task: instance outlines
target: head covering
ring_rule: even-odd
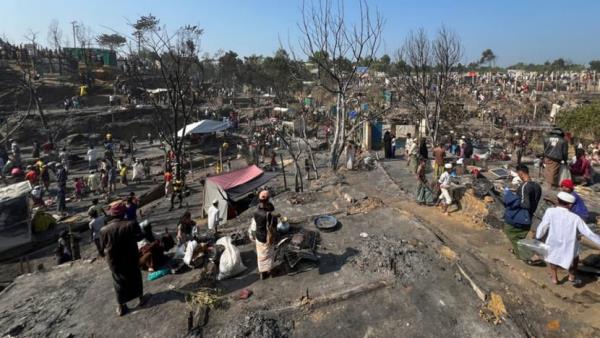
[[[565,192],[560,192],[557,194],[557,198],[562,201],[568,203],[572,204],[575,202],[575,198],[572,194]]]
[[[572,180],[570,179],[565,179],[561,181],[560,186],[560,187],[564,187],[573,190],[574,188],[574,184]]]
[[[269,192],[266,190],[264,190],[259,193],[259,200],[261,201],[265,201],[269,199]]]
[[[446,163],[444,167],[447,169],[451,169],[452,168],[452,164],[450,163]]]
[[[461,139],[465,140],[463,139],[465,139],[467,138],[463,135],[462,134]]]

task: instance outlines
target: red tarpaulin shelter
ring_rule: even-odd
[[[228,209],[230,205],[243,199],[277,175],[279,173],[269,172],[265,172],[254,164],[247,167],[219,175],[215,176],[207,177],[204,190],[204,203],[203,205],[205,213],[207,213],[214,200],[219,201],[219,215],[224,224],[228,218]]]

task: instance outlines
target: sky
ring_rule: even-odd
[[[591,60],[600,59],[600,21],[596,18],[600,12],[600,1],[592,0],[437,0],[367,0],[371,8],[378,8],[385,19],[383,42],[379,55],[386,53],[392,56],[401,45],[409,31],[422,27],[433,36],[442,23],[455,31],[461,38],[465,50],[463,64],[478,60],[483,49],[491,48],[497,56],[496,65],[505,66],[518,62],[539,63],[561,57],[576,63],[587,63]],[[255,54],[272,55],[282,43],[286,46],[296,44],[299,37],[298,23],[301,19],[300,9],[303,0],[101,0],[70,1],[62,0],[2,0],[0,12],[0,36],[14,43],[25,42],[24,36],[30,32],[38,32],[38,42],[46,43],[49,23],[54,19],[58,20],[65,40],[72,44],[72,21],[82,22],[96,34],[118,32],[131,34],[128,22],[134,22],[139,16],[151,13],[171,30],[186,24],[198,25],[204,29],[201,48],[212,55],[219,50],[232,50],[243,56]],[[344,0],[347,17],[351,20],[357,16],[359,3],[355,0]]]

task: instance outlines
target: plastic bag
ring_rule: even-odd
[[[175,253],[174,258],[183,258],[185,255],[185,251],[186,245],[184,244],[182,244],[178,246],[177,245]]]
[[[248,230],[248,234],[249,238],[253,241],[255,240],[256,228],[256,223],[254,219],[255,218],[252,218],[251,223]]]
[[[566,179],[571,179],[571,175],[569,167],[565,164],[563,164],[560,166],[559,175],[559,183]]]
[[[548,246],[544,243],[540,241],[533,239],[525,239],[517,241],[519,258],[526,260],[530,259],[536,254],[542,257],[546,257],[548,253]]]
[[[221,245],[225,248],[220,258],[219,269],[219,273],[216,280],[221,280],[230,278],[235,276],[246,270],[246,268],[243,263],[241,257],[239,249],[233,245],[231,237],[227,236],[219,239],[216,243],[217,245]]]
[[[184,263],[189,266],[191,265],[194,251],[196,248],[198,244],[195,240],[193,240],[188,242],[186,247],[185,254],[183,258]]]

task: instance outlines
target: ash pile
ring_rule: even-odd
[[[351,261],[360,271],[365,272],[377,273],[386,276],[391,276],[402,281],[413,281],[429,274],[430,271],[428,266],[432,266],[433,258],[425,252],[421,243],[415,240],[408,241],[398,238],[381,235],[371,235],[362,239],[358,248],[359,252],[356,256],[352,257]]]
[[[254,313],[245,317],[244,320],[236,324],[229,326],[223,331],[216,334],[216,337],[229,338],[238,337],[261,338],[285,338],[290,337],[293,329],[293,322],[288,320],[269,317],[260,313]]]

